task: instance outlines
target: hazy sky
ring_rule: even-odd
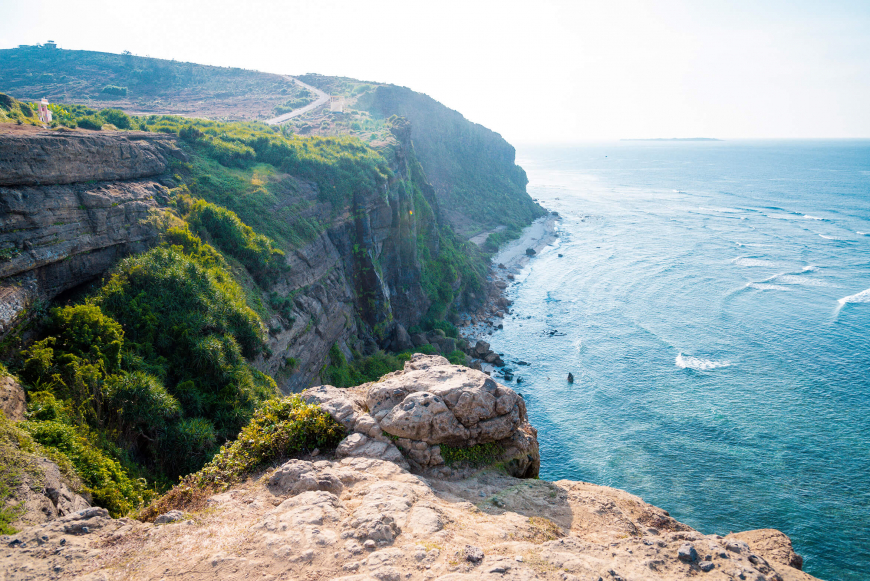
[[[315,72],[404,85],[427,94],[515,142],[560,141],[632,137],[870,137],[870,1],[660,0],[528,1],[300,0],[196,1],[4,0],[0,12],[0,49],[54,39],[63,48],[119,52],[292,74]]]

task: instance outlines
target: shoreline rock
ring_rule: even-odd
[[[309,402],[317,402],[350,433],[338,446],[336,457],[368,457],[392,461],[410,467],[412,472],[434,474],[444,477],[455,477],[468,469],[483,468],[466,462],[456,467],[448,466],[443,454],[443,447],[466,449],[491,443],[498,452],[487,457],[487,463],[499,464],[506,473],[521,478],[536,478],[540,467],[540,457],[536,430],[529,424],[524,401],[511,389],[496,382],[482,372],[462,366],[452,365],[444,357],[415,354],[403,369],[386,375],[376,382],[349,389],[321,386],[304,391],[301,397]]]

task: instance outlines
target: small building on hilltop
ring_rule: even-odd
[[[344,104],[344,98],[341,96],[330,96],[330,111],[335,112],[343,112]]]
[[[49,103],[46,98],[42,98],[38,106],[38,116],[41,122],[47,124],[52,121],[52,112],[48,108]]]

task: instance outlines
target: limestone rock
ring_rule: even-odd
[[[705,535],[668,517],[666,512],[626,492],[582,482],[519,480],[497,470],[479,471],[465,478],[447,479],[411,474],[388,461],[357,457],[313,462],[291,461],[264,478],[256,478],[209,498],[208,509],[186,524],[159,527],[129,519],[111,519],[103,508],[88,509],[0,538],[0,569],[8,579],[118,579],[122,578],[283,579],[332,579],[394,581],[496,581],[570,581],[591,579],[673,581],[684,579],[814,581],[812,577],[782,562],[790,557],[790,540],[777,531],[763,530],[722,536]],[[324,490],[308,490],[294,495],[276,494],[272,478],[292,473],[318,480],[332,474],[344,484],[340,495]],[[682,547],[687,547],[688,563],[679,558]]]
[[[801,571],[803,564],[803,558],[794,552],[791,540],[783,533],[774,529],[759,529],[729,534],[725,539],[733,539],[747,543],[753,550],[764,555],[767,560],[786,565]]]
[[[303,492],[320,490],[339,495],[344,487],[338,477],[329,472],[319,473],[315,470],[312,463],[300,460],[290,460],[277,469],[268,480],[268,488],[276,495],[292,496]]]
[[[404,467],[408,466],[407,465],[404,458],[399,450],[392,443],[385,441],[378,441],[359,433],[353,433],[340,442],[336,450],[336,457],[340,458],[351,457],[360,457],[373,458],[396,463]]]

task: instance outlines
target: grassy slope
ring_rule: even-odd
[[[236,68],[211,66],[100,52],[20,48],[0,50],[0,87],[21,99],[34,100],[46,97],[51,101],[85,104],[95,108],[113,107],[142,112],[181,113],[191,115],[242,120],[272,116],[282,105],[306,99],[305,92],[294,83],[281,76]],[[114,93],[104,92],[108,86],[123,89]]]
[[[472,122],[428,96],[403,87],[391,85],[367,83],[345,78],[305,75],[299,79],[333,94],[345,95],[351,109],[368,112],[375,121],[397,115],[410,120],[415,151],[430,183],[435,187],[441,211],[459,234],[467,237],[505,224],[514,233],[546,212],[526,193],[527,178],[524,171],[516,165],[514,148],[495,132]],[[361,126],[360,134],[364,137],[368,129]]]

